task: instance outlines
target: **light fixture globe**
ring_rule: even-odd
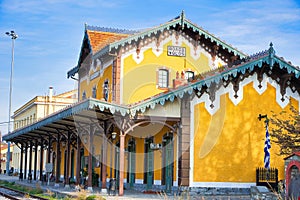
[[[113,140],[116,139],[117,133],[116,132],[112,132],[112,138]]]

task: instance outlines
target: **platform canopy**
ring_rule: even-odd
[[[129,110],[127,107],[113,104],[95,99],[87,99],[67,107],[44,118],[34,123],[16,130],[9,134],[3,136],[3,140],[12,142],[17,143],[24,143],[31,140],[39,140],[46,137],[50,135],[56,138],[58,134],[63,134],[69,131],[75,132],[78,127],[93,123],[99,123],[99,121],[106,121],[120,116],[124,117],[129,114]]]

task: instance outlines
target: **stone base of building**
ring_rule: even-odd
[[[165,193],[169,193],[179,195],[184,194],[188,194],[193,196],[198,195],[204,195],[202,196],[209,195],[250,195],[250,188],[224,188],[204,187],[194,187],[182,186],[180,187],[176,186],[172,186],[170,191],[167,191],[165,185],[154,185],[150,188],[145,184],[136,184],[131,188],[129,184],[128,183],[124,183],[124,187],[127,189],[132,189],[139,191],[141,191],[147,193],[152,193],[150,192],[156,193],[160,193],[158,192]]]

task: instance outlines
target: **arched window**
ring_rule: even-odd
[[[86,93],[87,92],[83,91],[82,96],[82,100],[86,99]]]
[[[103,98],[106,100],[104,101],[108,101],[109,95],[109,84],[108,80],[105,80],[103,87]]]
[[[96,98],[97,94],[97,89],[95,85],[92,89],[92,98]]]

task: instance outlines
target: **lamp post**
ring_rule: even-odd
[[[8,130],[8,135],[11,131],[11,111],[12,93],[12,81],[13,77],[14,59],[14,42],[18,37],[18,36],[13,30],[11,31],[6,33],[7,36],[11,37],[12,41],[12,52],[11,69],[10,79],[9,96],[9,113]],[[9,171],[10,157],[10,142],[8,142],[7,145],[8,145],[7,149],[7,153],[6,170],[6,174],[9,175]]]

